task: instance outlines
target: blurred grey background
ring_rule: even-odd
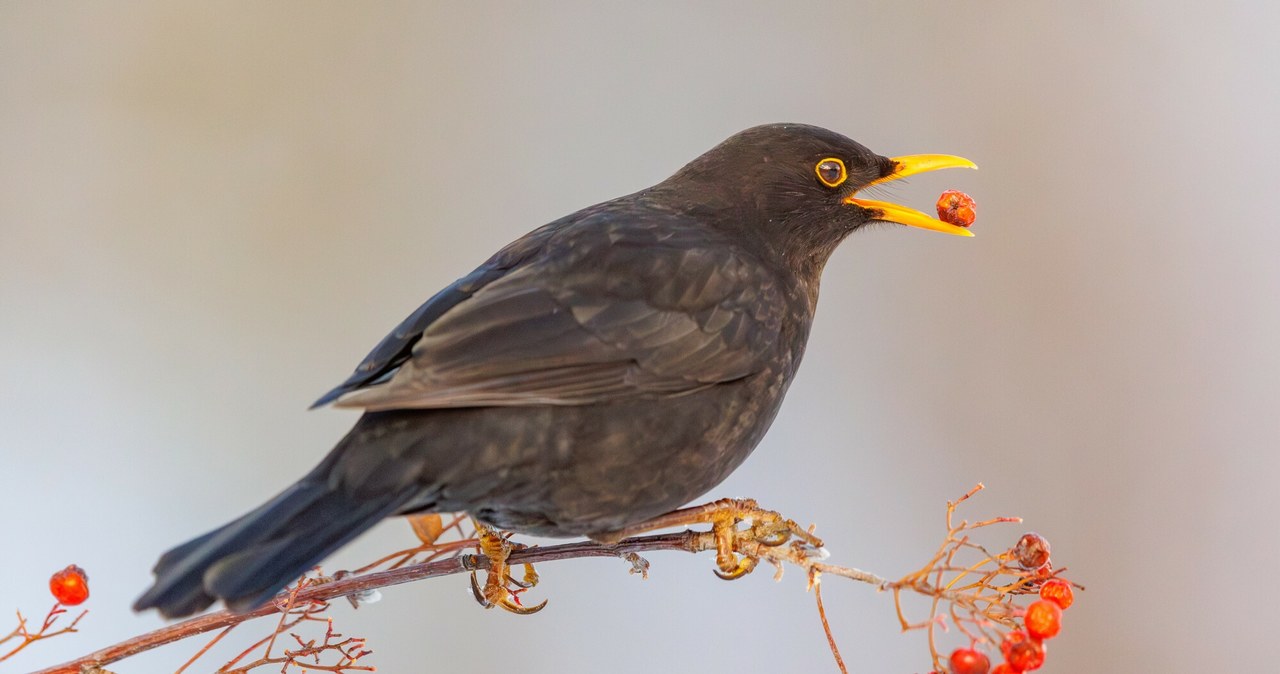
[[[0,610],[43,614],[48,573],[73,561],[90,570],[93,594],[81,633],[35,645],[0,671],[47,666],[162,624],[128,610],[159,552],[255,506],[315,463],[354,420],[352,412],[304,410],[419,302],[525,231],[580,207],[653,184],[733,132],[762,122],[803,121],[838,129],[884,154],[947,152],[974,158],[982,171],[933,174],[894,188],[888,196],[927,210],[942,188],[966,189],[980,201],[975,240],[886,226],[852,237],[832,259],[806,363],[771,433],[747,464],[707,498],[742,494],[819,527],[837,560],[896,578],[924,563],[941,537],[944,503],[982,480],[989,488],[962,515],[1021,514],[1027,523],[982,538],[998,548],[1029,527],[1050,538],[1058,561],[1086,586],[1044,671],[1263,671],[1272,666],[1280,541],[1272,511],[1280,468],[1280,334],[1276,156],[1280,153],[1279,10],[1274,3],[949,3],[559,3],[554,9],[471,3],[9,1],[0,5],[0,450]],[[335,608],[340,631],[368,637],[381,672],[835,671],[801,574],[719,582],[709,557],[654,553],[649,581],[627,575],[624,563],[598,559],[545,564],[539,595],[551,606],[531,619],[478,609],[460,576],[394,588],[368,609]],[[923,633],[899,634],[890,596],[832,579],[824,585],[831,621],[853,672],[917,672],[929,669]],[[411,540],[403,523],[387,522],[327,565],[348,568]],[[172,671],[202,640],[165,648],[112,667],[122,673]],[[237,649],[227,646],[203,661],[212,670]],[[240,628],[241,643],[267,626]]]

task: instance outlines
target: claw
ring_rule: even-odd
[[[530,615],[541,611],[547,604],[549,600],[545,600],[538,605],[526,607],[520,604],[514,599],[514,595],[510,595],[509,598],[504,599],[499,602],[499,606],[508,611],[520,615]]]
[[[786,530],[780,530],[765,534],[758,538],[756,542],[768,547],[777,547],[782,545],[791,539],[791,533]]]
[[[487,599],[478,582],[476,571],[472,571],[470,575],[470,584],[473,596],[478,603],[486,609],[494,607]]]
[[[738,562],[735,568],[725,571],[718,569],[712,570],[716,575],[723,580],[729,581],[738,579],[752,572],[756,566],[758,559],[751,557],[743,557]]]

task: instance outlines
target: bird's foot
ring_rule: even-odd
[[[524,547],[510,541],[508,537],[489,526],[477,523],[476,535],[480,552],[487,558],[489,566],[483,587],[479,582],[475,571],[471,571],[471,588],[476,601],[486,608],[500,607],[510,612],[522,615],[533,614],[543,609],[548,604],[546,600],[535,606],[524,606],[519,599],[520,595],[537,584],[539,578],[532,564],[524,564],[524,571],[522,579],[517,580],[511,573],[507,560],[512,551]]]
[[[752,499],[724,499],[695,509],[706,508],[711,522],[716,552],[716,575],[725,580],[735,580],[753,571],[760,561],[760,555],[753,552],[754,546],[777,547],[790,542],[817,550],[823,547],[822,541],[792,520],[785,518],[778,512],[761,508]],[[743,522],[748,522],[749,526],[739,527]]]
[[[754,499],[722,499],[715,502],[678,510],[611,533],[601,538],[616,541],[660,529],[710,523],[716,552],[717,576],[727,580],[737,579],[753,571],[760,561],[760,555],[752,552],[757,546],[776,547],[789,543],[816,552],[823,548],[823,542],[807,530],[775,511],[762,509]],[[739,527],[743,522],[750,522],[747,527]]]

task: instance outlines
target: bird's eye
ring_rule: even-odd
[[[818,177],[821,182],[828,187],[837,187],[847,180],[847,174],[845,165],[842,160],[835,158],[827,158],[820,161],[815,168]]]

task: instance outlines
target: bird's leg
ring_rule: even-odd
[[[798,544],[817,550],[824,546],[821,540],[791,520],[783,517],[777,512],[760,508],[754,499],[722,499],[711,503],[680,509],[622,529],[592,537],[605,542],[613,542],[656,530],[710,523],[716,551],[717,575],[727,580],[739,578],[754,570],[760,558],[743,552],[744,543],[751,542],[771,547],[781,545],[795,538]],[[740,529],[738,524],[750,520],[750,526]]]
[[[499,607],[516,614],[526,615],[538,612],[546,606],[546,600],[535,606],[522,606],[517,595],[537,584],[539,577],[531,564],[525,564],[523,580],[516,580],[511,574],[507,560],[511,552],[518,547],[496,529],[477,521],[475,525],[480,552],[487,558],[489,567],[483,587],[479,584],[475,570],[471,574],[471,586],[474,597],[485,608]],[[518,586],[516,590],[510,589],[508,584]]]

